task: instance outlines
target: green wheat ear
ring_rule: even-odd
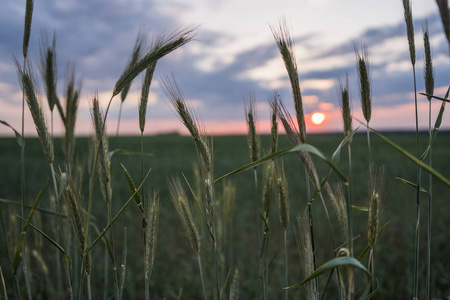
[[[119,78],[115,85],[113,92],[113,96],[118,94],[131,83],[133,79],[159,59],[184,45],[192,40],[195,35],[196,27],[188,27],[175,31],[168,35],[162,35],[155,40],[160,41],[154,44],[153,47],[146,51],[146,54],[134,64],[128,66]]]
[[[297,68],[297,65],[294,53],[293,44],[291,36],[287,25],[285,20],[281,20],[278,29],[270,26],[272,33],[277,44],[278,48],[283,60],[290,80],[294,101],[298,126],[301,140],[304,144],[306,141],[306,131],[302,99]]]
[[[353,130],[352,127],[352,122],[351,103],[349,93],[349,87],[348,76],[346,76],[346,80],[345,87],[340,81],[339,84],[339,92],[342,116],[343,120],[344,128],[344,136],[346,137],[351,134]],[[351,143],[351,141],[348,142]]]
[[[98,96],[96,95],[92,101],[91,114],[92,119],[94,126],[96,134],[96,140],[98,149],[99,148],[98,152],[99,162],[97,166],[98,170],[98,175],[102,193],[104,201],[109,204],[112,198],[111,177],[111,166],[109,153],[108,148],[108,140],[106,130],[103,125],[103,117],[100,111]]]
[[[404,14],[404,18],[406,23],[407,29],[407,36],[409,48],[410,57],[412,65],[416,65],[415,64],[416,57],[415,52],[414,31],[412,13],[410,0],[402,0],[403,2]]]
[[[153,266],[155,258],[156,251],[157,237],[159,222],[160,201],[158,192],[155,191],[151,197],[148,209],[147,218],[148,222],[146,228],[145,250],[145,254],[144,258],[145,262],[145,277],[147,281],[150,280],[151,274],[153,270]]]
[[[251,162],[257,161],[259,159],[260,145],[260,141],[256,131],[256,123],[255,102],[255,98],[253,94],[249,93],[245,100],[245,112],[248,130],[248,145]]]
[[[46,158],[49,163],[53,163],[54,159],[54,149],[52,140],[47,127],[44,114],[39,101],[38,100],[36,91],[37,87],[36,80],[30,63],[26,64],[24,70],[22,71],[21,67],[16,58],[14,56],[13,59],[16,65],[21,85],[25,95],[27,103],[35,125],[38,135],[44,154]]]
[[[369,67],[368,59],[369,55],[366,47],[363,45],[361,50],[358,50],[355,45],[355,51],[357,59],[357,66],[359,81],[360,93],[362,109],[364,117],[367,123],[369,123],[371,118],[372,109],[371,104],[372,99],[371,98],[370,65]]]
[[[28,49],[31,32],[32,14],[33,16],[34,1],[32,0],[28,0],[26,1],[25,22],[23,40],[23,58],[27,58],[28,53]]]
[[[431,55],[431,49],[430,45],[429,36],[428,24],[426,22],[423,28],[424,38],[425,59],[424,66],[425,87],[426,93],[428,95],[433,95],[434,93],[434,80],[433,67]],[[431,101],[431,96],[427,96],[428,101]]]

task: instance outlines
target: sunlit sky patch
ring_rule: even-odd
[[[412,78],[401,1],[383,0],[353,0],[343,1],[321,0],[257,0],[189,0],[149,1],[145,0],[61,1],[40,0],[35,2],[30,47],[30,55],[38,76],[39,36],[45,31],[49,36],[55,30],[57,38],[58,93],[63,100],[64,78],[68,62],[75,64],[78,77],[82,78],[83,86],[76,133],[85,135],[90,133],[89,104],[94,94],[98,92],[103,108],[107,105],[113,87],[128,61],[138,32],[145,31],[150,37],[189,25],[199,25],[194,41],[159,61],[152,86],[147,114],[146,134],[169,132],[185,132],[166,99],[158,84],[161,78],[173,75],[187,100],[192,104],[205,124],[206,129],[210,134],[244,133],[246,129],[243,97],[250,91],[256,95],[260,132],[267,132],[269,128],[270,107],[267,101],[274,92],[278,93],[288,109],[293,109],[289,79],[273,38],[270,26],[277,27],[281,19],[285,18],[293,37],[306,117],[317,111],[326,112],[326,120],[321,126],[307,127],[308,132],[341,131],[342,126],[336,84],[348,74],[354,115],[360,115],[359,93],[355,63],[355,47],[367,46],[371,66],[373,105],[372,123],[384,130],[414,130],[414,120],[410,114],[413,109]],[[20,130],[22,97],[11,55],[21,56],[23,27],[24,5],[22,1],[5,1],[0,12],[0,118]],[[423,91],[423,61],[422,26],[427,19],[430,31],[435,70],[436,89],[442,97],[446,90],[449,67],[448,45],[443,34],[435,0],[412,0],[416,37],[418,89]],[[139,134],[138,111],[141,78],[137,77],[123,106],[121,130],[122,134]],[[112,103],[108,120],[108,132],[115,133],[120,102],[118,97]],[[26,134],[34,134],[34,127],[27,112]],[[0,135],[12,135],[11,131],[2,125]],[[444,116],[443,128],[450,129],[450,121]],[[421,119],[421,128],[425,128],[429,122]],[[427,100],[420,98],[421,105],[427,104]],[[41,86],[42,101],[44,88]],[[59,117],[55,115],[56,125]]]

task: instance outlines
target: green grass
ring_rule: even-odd
[[[191,249],[170,198],[166,181],[168,177],[183,173],[194,187],[193,165],[197,164],[197,154],[191,137],[169,135],[144,137],[144,149],[153,155],[146,157],[144,169],[152,169],[146,184],[146,192],[156,188],[160,191],[161,207],[159,233],[154,267],[150,285],[151,298],[174,299],[182,291],[183,299],[202,298],[202,291],[196,256]],[[377,244],[377,263],[376,274],[379,285],[377,299],[401,299],[410,293],[413,280],[415,206],[415,189],[395,180],[396,176],[414,181],[416,166],[375,136],[371,139],[373,160],[376,166],[386,165],[386,196],[382,201],[381,224],[391,222],[380,235]],[[240,268],[240,297],[244,299],[261,298],[260,290],[258,228],[255,207],[260,207],[261,199],[260,187],[256,191],[253,170],[231,176],[236,186],[236,205],[228,244],[220,246],[221,282],[224,283],[228,272],[234,273],[234,268]],[[443,298],[450,295],[450,265],[448,235],[450,216],[447,212],[449,189],[435,180],[432,249],[432,297]],[[114,225],[117,260],[122,256],[123,227],[127,226],[128,246],[127,275],[123,299],[142,299],[144,294],[141,213],[133,202]],[[27,239],[30,276],[33,298],[47,297],[53,293],[56,273],[52,267],[55,259],[53,247],[34,231],[29,230]],[[249,162],[246,136],[222,136],[213,138],[214,158],[214,178],[218,177]],[[14,138],[1,138],[1,151],[0,168],[3,172],[0,182],[0,198],[20,202],[20,149]],[[273,201],[271,210],[269,258],[275,256],[270,268],[268,291],[269,299],[281,298],[284,276],[283,234]],[[37,138],[26,138],[26,204],[32,204],[37,194],[51,174]],[[130,197],[129,188],[121,169],[120,162],[126,167],[136,183],[140,182],[141,167],[139,155],[116,155],[112,158],[113,216]],[[367,206],[367,182],[368,176],[366,135],[356,135],[352,144],[354,206]],[[283,157],[289,188],[292,220],[303,211],[307,202],[303,167],[294,153]],[[318,208],[314,210],[314,232],[319,266],[333,257],[329,230],[318,199],[312,204]],[[450,158],[447,153],[450,148],[450,133],[441,132],[433,145],[434,167],[446,177],[450,178]],[[92,254],[92,293],[94,300],[103,294],[103,245],[94,248]],[[289,230],[289,277],[292,284],[303,280],[292,224]],[[309,135],[308,142],[330,156],[342,139],[341,135]],[[355,253],[359,254],[366,244],[367,213],[354,211],[354,236],[362,236],[355,240]],[[0,203],[12,240],[19,236],[20,220],[14,216],[20,213],[20,207]],[[100,230],[107,225],[106,205],[102,198],[99,189],[95,189],[93,201],[94,222]],[[136,151],[140,148],[140,137],[110,137],[110,150],[121,149]],[[415,133],[391,133],[386,135],[408,151],[415,152]],[[6,250],[2,245],[0,249],[0,261],[10,297],[13,292]],[[31,221],[48,233],[52,233],[52,217],[39,213]],[[208,238],[204,229],[201,233],[204,253],[204,266],[212,266],[212,261],[208,248]],[[77,138],[77,156],[82,161],[87,151],[87,138]],[[57,138],[55,142],[55,166],[63,168],[61,140]],[[89,192],[87,171],[85,169],[82,195],[86,209]],[[319,175],[325,176],[330,168],[323,162],[315,160]],[[47,188],[39,206],[49,208],[49,188]],[[204,267],[206,286],[211,286],[212,275],[209,267]],[[339,166],[346,174],[348,165],[344,149]],[[30,252],[34,250],[39,252],[48,270],[47,276],[44,267]],[[425,226],[422,226],[421,254],[426,252]],[[290,146],[285,136],[280,136],[279,149]],[[261,144],[264,150],[269,148],[269,136],[262,136]],[[290,298],[303,294],[303,288],[290,291]],[[73,260],[78,255],[74,246],[68,250]],[[112,274],[109,274],[109,293],[113,297]],[[216,194],[220,194],[223,183],[216,183]],[[333,285],[327,294],[330,298],[337,288]],[[320,277],[319,284],[323,288],[327,277]],[[421,264],[420,276],[425,275],[425,264]],[[420,142],[425,145],[427,135],[421,135]],[[332,174],[331,182],[338,182],[337,176]],[[427,202],[424,196],[422,203],[425,212]],[[424,294],[424,286],[420,286],[419,295]],[[259,182],[261,178],[262,168],[258,168]],[[332,224],[337,224],[332,213]],[[427,219],[424,213],[423,225]],[[3,236],[0,240],[4,246]]]

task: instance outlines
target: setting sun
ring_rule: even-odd
[[[312,114],[311,119],[312,123],[316,125],[319,125],[323,123],[325,119],[325,115],[323,113],[317,112]]]

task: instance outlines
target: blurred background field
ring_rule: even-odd
[[[154,189],[159,189],[161,201],[160,225],[155,263],[150,286],[153,299],[174,299],[181,294],[183,299],[197,299],[201,297],[201,285],[196,259],[169,196],[167,180],[172,176],[184,174],[195,192],[196,186],[194,170],[198,160],[192,137],[175,135],[145,136],[144,148],[150,155],[145,157],[145,169],[152,169],[145,186],[147,194]],[[398,176],[411,181],[416,181],[416,166],[376,137],[372,136],[372,153],[375,167],[386,166],[386,186],[381,209],[381,224],[389,223],[379,237],[376,252],[377,267],[376,272],[379,289],[376,299],[405,299],[410,292],[413,281],[415,215],[416,211],[415,190],[394,178]],[[230,177],[236,187],[235,214],[218,218],[218,229],[223,235],[219,242],[222,283],[238,267],[240,274],[240,295],[242,299],[260,299],[259,253],[260,222],[261,186],[255,186],[253,170]],[[450,297],[450,239],[449,188],[434,180],[434,197],[432,249],[432,294],[435,299]],[[132,203],[114,225],[117,260],[121,260],[124,226],[127,231],[127,278],[124,290],[124,299],[142,299],[144,291],[141,218],[136,203]],[[0,196],[2,209],[11,240],[18,239],[20,226],[12,226],[19,223],[20,206],[5,203],[4,200],[20,202],[20,148],[14,138],[1,138],[0,143],[0,169],[2,173],[0,183]],[[304,170],[295,154],[288,154],[283,159],[289,186],[291,223],[288,230],[289,250],[289,277],[292,284],[302,281],[304,275],[300,273],[299,260],[295,236],[296,227],[295,217],[303,212],[307,203]],[[53,266],[55,255],[53,247],[32,230],[28,230],[28,254],[31,284],[37,299],[44,299],[54,294],[52,284],[56,279]],[[211,138],[213,142],[214,164],[215,179],[249,162],[247,136],[216,136]],[[26,203],[32,204],[39,191],[51,174],[37,138],[26,138]],[[274,300],[282,298],[283,276],[282,234],[274,201],[269,221],[270,227],[269,255],[273,260],[269,267],[269,297]],[[129,199],[130,191],[119,163],[126,167],[135,181],[140,182],[140,156],[116,152],[112,159],[113,215]],[[352,144],[354,206],[367,206],[368,160],[366,134],[356,134]],[[319,265],[333,257],[328,225],[319,199],[313,202],[315,240]],[[433,146],[434,168],[450,179],[450,132],[440,132]],[[104,245],[92,249],[92,295],[97,299],[104,294]],[[330,156],[343,138],[338,134],[308,135],[308,142]],[[355,211],[354,235],[358,237],[355,241],[356,255],[366,246],[367,212]],[[140,148],[140,137],[109,137],[110,151],[120,149],[139,152]],[[93,205],[94,222],[100,230],[106,225],[106,206],[100,194],[99,189],[95,189]],[[386,133],[388,137],[412,153],[415,148],[415,133]],[[77,139],[76,156],[80,166],[86,166],[89,139],[81,136]],[[204,252],[206,284],[211,285],[211,264],[206,233],[203,229],[201,237]],[[53,217],[39,212],[32,220],[47,233],[52,233]],[[425,233],[427,198],[422,196],[422,229],[421,252],[425,253]],[[63,168],[60,138],[55,138],[55,166]],[[9,266],[3,237],[0,248],[0,261],[4,274]],[[220,196],[224,182],[214,185],[219,216],[221,211]],[[329,167],[317,159],[316,164],[321,179],[328,173]],[[83,183],[84,208],[88,197],[88,176],[85,168]],[[347,151],[344,147],[339,168],[348,173]],[[49,208],[49,184],[39,206]],[[261,136],[262,149],[269,149],[269,136]],[[280,136],[279,149],[289,146],[286,136]],[[289,294],[294,298],[304,293],[303,288],[296,288]],[[324,299],[333,299],[334,283]],[[427,134],[422,134],[421,141],[423,150],[427,142]],[[76,260],[78,255],[74,246],[69,251]],[[112,296],[112,279],[109,278],[110,289],[106,296]],[[327,277],[321,276],[319,282],[323,288]],[[258,182],[262,181],[261,166],[258,170]],[[329,200],[325,195],[328,210],[332,210]],[[336,225],[335,214],[331,213],[332,222]],[[428,175],[424,173],[421,181],[425,182]],[[423,263],[421,273],[426,274]],[[424,293],[424,286],[420,286],[420,292]],[[187,196],[194,203],[191,193]],[[331,183],[338,181],[332,176]],[[340,233],[336,227],[336,237]]]

